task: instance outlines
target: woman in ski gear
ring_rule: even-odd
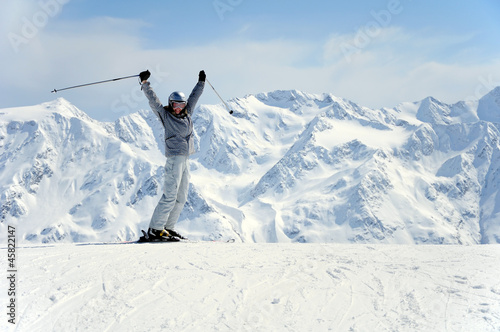
[[[199,80],[187,99],[182,92],[176,91],[169,96],[168,105],[164,107],[147,81],[150,76],[150,71],[140,72],[140,77],[142,88],[151,108],[163,125],[165,132],[165,154],[167,158],[165,168],[165,174],[163,194],[154,211],[150,222],[148,231],[144,238],[149,241],[164,241],[175,240],[183,237],[174,231],[175,225],[187,200],[190,175],[189,174],[189,156],[194,153],[192,115],[196,105],[203,91],[206,77],[205,73],[202,69],[199,73]]]

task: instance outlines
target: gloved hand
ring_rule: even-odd
[[[203,81],[204,82],[206,78],[206,74],[205,74],[204,70],[203,70],[199,72],[199,81]]]
[[[144,71],[139,74],[140,80],[142,82],[148,80],[151,75],[152,74],[148,71],[150,70],[145,70],[147,71]]]

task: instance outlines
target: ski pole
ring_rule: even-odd
[[[225,101],[223,100],[219,94],[208,80],[207,78],[206,81],[211,87],[219,98],[223,103],[228,111],[229,111],[229,114],[233,114],[233,110],[229,108],[229,107]]]
[[[79,85],[68,87],[60,89],[55,89],[52,91],[50,92],[55,93],[56,93],[59,91],[61,91],[76,88],[92,85],[98,84],[115,81],[126,79],[134,77],[139,77],[139,75],[133,75],[129,76],[123,77],[113,79],[96,82]]]

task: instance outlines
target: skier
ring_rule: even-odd
[[[174,230],[177,221],[187,199],[189,182],[189,156],[194,152],[192,115],[197,102],[203,92],[206,76],[203,70],[199,72],[198,82],[187,99],[181,91],[174,91],[169,97],[167,106],[163,106],[148,82],[151,72],[145,71],[140,73],[141,88],[148,100],[151,108],[163,125],[165,132],[165,154],[167,158],[165,168],[165,174],[163,194],[154,211],[147,231],[140,241],[174,241],[185,238]]]

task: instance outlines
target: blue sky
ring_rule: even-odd
[[[403,101],[417,101],[430,95],[447,103],[479,98],[500,83],[500,1],[495,0],[470,2],[398,0],[374,1],[314,1],[207,0],[185,1],[4,0],[0,6],[1,90],[0,108],[31,105],[63,97],[96,119],[110,120],[148,106],[134,79],[60,92],[56,95],[49,93],[53,89],[135,74],[147,68],[153,73],[151,81],[160,98],[165,101],[172,90],[182,90],[188,93],[196,82],[198,70],[204,69],[209,79],[225,99],[242,97],[248,94],[283,89],[296,89],[311,93],[331,93],[371,108],[392,107]],[[206,89],[199,103],[208,104],[220,103],[212,90]]]

